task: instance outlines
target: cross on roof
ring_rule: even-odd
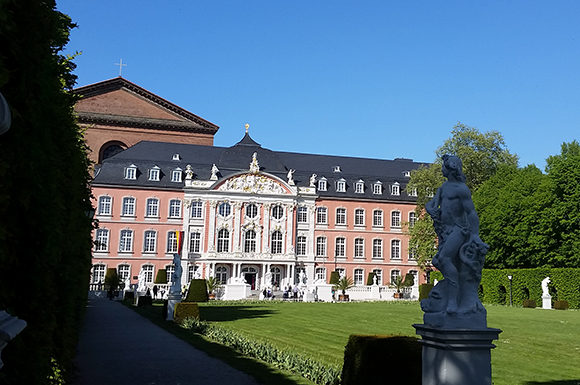
[[[127,66],[127,65],[122,63],[122,59],[120,59],[120,63],[115,63],[115,65],[119,65],[119,77],[121,77],[122,69],[123,66]]]

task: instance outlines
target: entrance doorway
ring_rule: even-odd
[[[254,267],[251,266],[247,267],[243,267],[241,271],[247,283],[251,285],[251,290],[256,290],[257,276],[258,270]]]

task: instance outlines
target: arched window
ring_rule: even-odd
[[[228,272],[227,267],[223,266],[217,266],[216,270],[215,277],[221,285],[222,284],[226,284],[227,282],[228,276]]]
[[[358,268],[354,270],[354,281],[355,285],[363,285],[364,283],[364,270],[359,268]]]
[[[383,225],[383,212],[380,210],[374,210],[373,213],[373,226],[378,227],[382,227]]]
[[[253,230],[249,230],[245,232],[244,252],[248,253],[251,252],[256,252],[256,232]]]
[[[156,250],[156,231],[152,230],[146,230],[144,234],[144,252],[155,252]]]
[[[283,249],[282,247],[282,243],[283,237],[281,232],[280,231],[276,231],[272,233],[271,238],[271,253],[276,254],[281,254]]]
[[[231,211],[231,207],[229,203],[225,202],[222,202],[218,207],[218,214],[222,217],[226,217],[230,215]]]
[[[95,247],[95,251],[104,251],[104,252],[108,251],[109,247],[109,230],[107,229],[97,229],[96,232]]]
[[[133,231],[128,229],[126,229],[121,231],[120,236],[119,252],[130,252],[132,251],[133,241]]]
[[[383,242],[382,244],[382,239],[374,239],[373,242],[373,253],[372,258],[377,259],[382,259],[383,255],[382,252],[382,248]]]
[[[327,222],[327,208],[325,207],[318,207],[316,210],[316,223],[321,224],[326,224]]]
[[[280,219],[282,218],[284,214],[284,210],[282,206],[280,205],[275,205],[272,209],[272,217],[276,219]]]
[[[251,219],[256,217],[258,212],[257,206],[254,204],[250,204],[246,206],[246,216]]]
[[[217,246],[217,252],[228,252],[229,250],[229,236],[230,238],[229,231],[226,229],[221,229],[218,231]]]
[[[398,211],[393,211],[391,214],[391,227],[396,228],[400,228],[401,226],[401,213]]]
[[[355,225],[363,225],[365,224],[364,217],[364,209],[356,209],[355,212]]]
[[[148,198],[146,202],[146,216],[149,217],[158,217],[159,215],[159,200],[156,198]]]
[[[281,268],[277,267],[272,267],[271,270],[271,274],[272,278],[271,279],[271,283],[273,286],[277,286],[280,284],[282,276],[282,272]]]
[[[169,205],[170,203],[169,210],[169,217],[172,218],[180,218],[181,216],[181,201],[177,199],[173,199],[175,200],[170,200]]]
[[[103,264],[97,264],[93,266],[93,278],[92,282],[96,284],[100,283],[104,283],[105,274],[106,270],[106,266]]]
[[[391,243],[391,258],[394,259],[399,259],[401,258],[400,247],[400,240],[392,240]]]
[[[346,256],[345,252],[346,246],[345,248],[346,243],[346,239],[343,237],[337,237],[335,240],[335,257],[344,257]]]

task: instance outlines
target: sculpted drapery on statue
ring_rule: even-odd
[[[488,247],[479,237],[479,220],[471,198],[471,193],[465,183],[461,160],[455,156],[444,155],[442,170],[444,176],[448,179],[437,191],[436,195],[425,207],[428,214],[432,217],[439,244],[437,253],[431,262],[443,274],[444,279],[437,284],[430,293],[429,298],[422,301],[421,306],[424,312],[424,323],[431,326],[449,329],[482,329],[487,327],[486,312],[478,297],[478,292],[484,260]]]

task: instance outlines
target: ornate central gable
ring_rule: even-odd
[[[284,188],[281,183],[263,175],[251,173],[249,173],[233,177],[227,180],[216,189],[219,191],[229,191],[259,194],[287,194],[288,190]]]

